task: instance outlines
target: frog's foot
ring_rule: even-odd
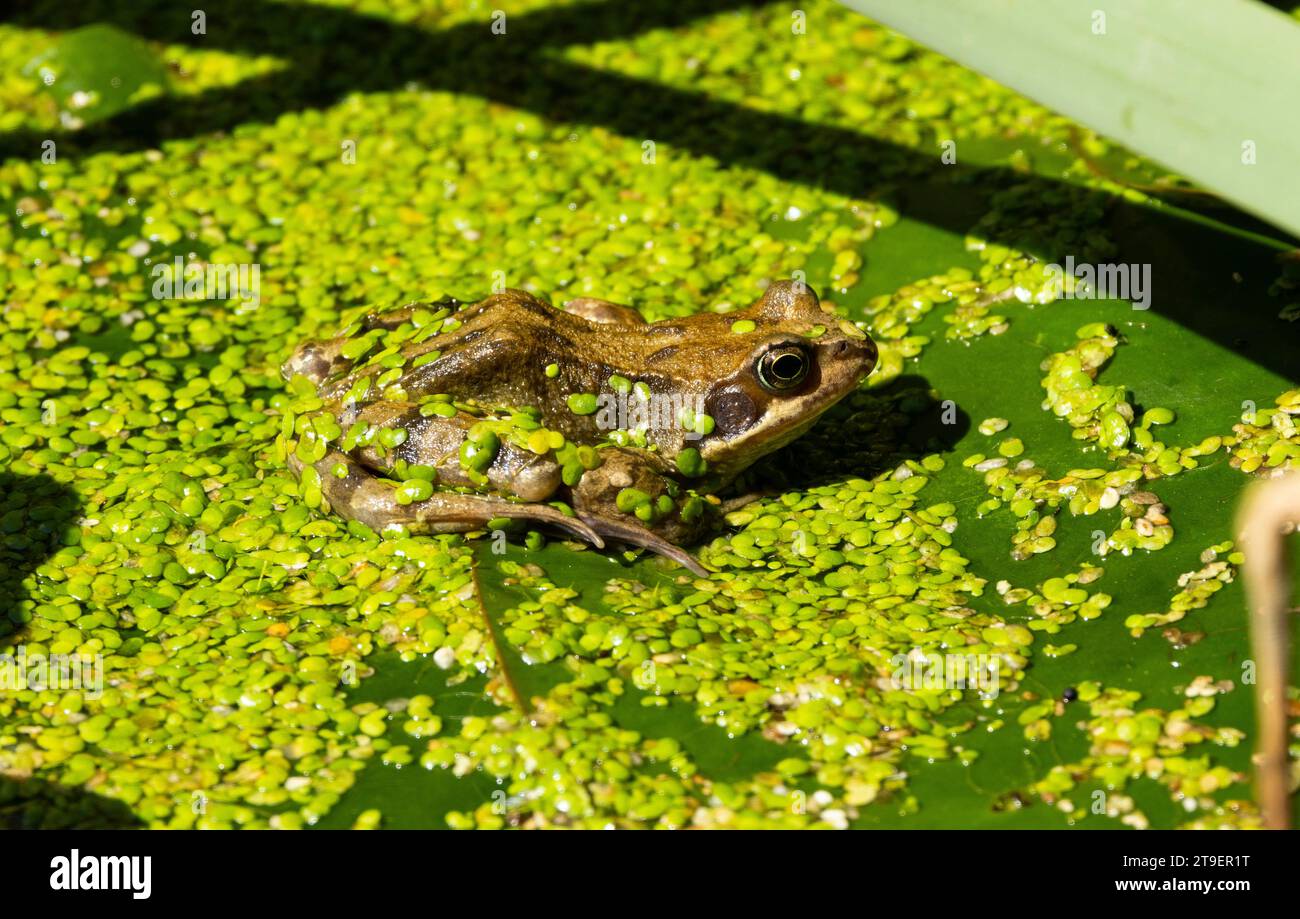
[[[568,516],[550,505],[519,503],[489,495],[436,492],[426,500],[399,505],[394,487],[346,455],[333,450],[313,465],[320,478],[322,494],[335,512],[348,519],[356,520],[378,532],[395,523],[414,533],[452,533],[483,529],[492,520],[501,518],[518,519],[554,526],[599,548],[604,548],[604,541],[595,529],[582,520]],[[291,454],[288,461],[292,470],[300,475],[304,464]]]
[[[583,297],[565,302],[563,311],[582,317],[592,322],[628,326],[643,326],[647,324],[643,316],[633,308],[596,298]]]
[[[706,578],[712,574],[700,564],[695,558],[683,549],[669,542],[648,529],[630,522],[607,517],[581,515],[583,521],[603,537],[648,549],[677,563],[699,577]]]

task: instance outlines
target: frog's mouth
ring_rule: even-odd
[[[738,438],[726,441],[726,454],[743,453],[747,462],[755,460],[781,449],[801,437],[817,423],[822,415],[842,398],[842,394],[834,398],[821,400],[822,404],[808,407],[800,412],[797,420],[771,427],[761,427]],[[725,456],[719,459],[719,464],[726,464]]]
[[[775,434],[769,438],[760,446],[756,446],[754,452],[747,454],[749,461],[756,460],[782,449],[801,437],[819,421],[822,414],[835,403],[831,402],[815,414],[805,418],[795,425],[788,426],[785,430]]]

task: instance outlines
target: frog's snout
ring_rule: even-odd
[[[860,378],[868,376],[876,365],[878,358],[878,350],[873,340],[869,338],[844,338],[832,344],[830,353],[833,360],[857,367],[855,377]]]

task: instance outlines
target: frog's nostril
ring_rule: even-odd
[[[835,358],[855,358],[870,361],[875,359],[875,348],[869,340],[852,340],[844,339],[834,343],[830,350],[830,357]]]
[[[873,342],[869,339],[845,343],[851,347],[854,357],[866,367],[868,372],[874,367],[877,359],[877,351]]]

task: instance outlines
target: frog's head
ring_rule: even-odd
[[[714,350],[716,374],[704,397],[704,410],[714,421],[714,431],[699,442],[700,455],[720,472],[734,474],[766,454],[780,448],[806,431],[822,413],[855,389],[877,364],[877,347],[865,333],[821,304],[813,289],[798,281],[773,282],[759,300],[742,312],[719,317],[718,341],[726,345]]]

